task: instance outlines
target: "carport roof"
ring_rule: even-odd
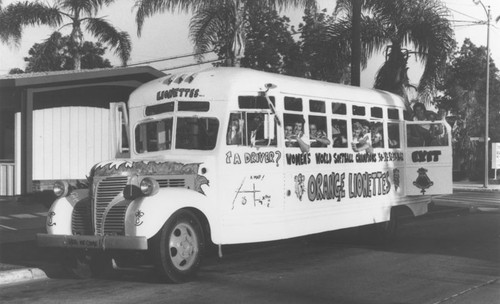
[[[88,83],[105,81],[130,80],[138,80],[142,82],[146,82],[166,75],[164,73],[149,66],[139,66],[137,67],[132,67],[110,68],[102,69],[58,71],[18,74],[0,75],[0,88],[27,87],[68,84],[73,83]]]

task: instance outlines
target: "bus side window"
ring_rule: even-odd
[[[388,123],[388,142],[389,148],[400,148],[400,131],[399,123]]]
[[[343,103],[332,102],[332,113],[335,114],[342,115],[346,115],[347,111],[346,110],[346,105],[347,104]]]
[[[309,129],[310,147],[326,147],[331,144],[331,142],[327,133],[327,122],[326,117],[320,116],[309,116]]]
[[[408,147],[419,147],[442,146],[448,146],[448,136],[446,127],[440,122],[430,122],[424,124],[408,123],[407,129]]]
[[[359,106],[353,105],[352,107],[353,115],[358,116],[365,116],[366,114],[366,110],[364,106]]]
[[[245,121],[243,117],[242,113],[231,113],[230,116],[227,134],[227,142],[226,140],[227,145],[243,145],[245,139],[244,137],[245,131],[244,133],[245,127]]]
[[[284,104],[285,110],[296,111],[303,111],[302,99],[301,98],[297,98],[286,96],[284,98]]]
[[[371,135],[370,124],[367,120],[357,119],[352,119],[352,131],[353,137],[351,142],[351,146],[354,152],[361,152],[366,151],[371,153],[372,147],[372,140]]]
[[[430,134],[430,141],[428,145],[429,146],[446,146],[448,145],[448,141],[447,130],[443,124],[441,123],[432,123],[429,130]]]
[[[272,119],[270,113],[263,113],[246,113],[247,119],[247,131],[248,145],[252,146],[276,146],[277,142],[276,137],[276,120]],[[274,124],[274,127],[268,129],[269,126],[266,126],[266,123],[270,123]],[[266,129],[269,133],[269,129],[273,130],[274,134],[266,134]]]
[[[304,131],[304,125],[305,121],[303,115],[293,114],[284,114],[284,129],[285,147],[299,147],[299,142],[298,144],[297,138],[303,138],[309,140],[307,136],[305,136]]]
[[[331,120],[332,128],[332,139],[333,147],[343,147],[343,148],[347,147],[347,121],[342,119],[333,119]]]
[[[226,137],[226,141],[227,145],[263,146],[276,146],[277,141],[276,138],[276,122],[273,115],[272,117],[269,113],[256,112],[258,113],[246,112],[239,112],[235,113],[231,113]],[[270,124],[270,123],[274,124],[274,128],[269,126],[266,127],[266,123]],[[266,134],[266,130],[269,133],[270,131],[274,132],[273,134]]]
[[[383,123],[381,122],[371,122],[371,128],[370,126],[371,131],[372,145],[373,148],[384,148],[384,132]]]

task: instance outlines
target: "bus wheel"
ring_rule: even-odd
[[[201,260],[204,247],[204,237],[200,222],[194,214],[187,210],[180,210],[173,214],[164,225],[153,241],[153,254],[156,267],[163,279],[173,283],[180,283],[188,281],[194,277],[200,265]]]

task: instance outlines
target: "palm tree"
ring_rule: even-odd
[[[444,69],[447,58],[452,53],[454,46],[453,32],[450,22],[447,18],[449,14],[445,6],[438,0],[416,0],[412,1],[400,0],[387,1],[383,0],[364,0],[362,6],[363,14],[361,19],[362,37],[362,54],[365,58],[373,53],[385,49],[386,58],[384,63],[376,75],[375,88],[387,90],[403,96],[405,95],[405,87],[409,86],[407,74],[407,62],[410,55],[415,55],[417,59],[424,63],[424,70],[418,86],[420,100],[428,104],[434,95],[436,83]],[[352,9],[350,0],[338,0],[335,11],[338,21],[331,28],[330,35],[337,43],[345,48],[349,41],[351,25],[351,15]]]
[[[72,55],[75,59],[75,70],[81,69],[81,53],[80,51],[83,46],[83,33],[82,26],[102,43],[109,45],[121,59],[123,67],[125,66],[130,56],[131,48],[131,41],[128,33],[123,31],[119,31],[103,18],[95,17],[98,11],[104,6],[111,4],[115,0],[58,0],[54,6],[49,6],[40,2],[21,2],[9,5],[0,10],[0,40],[4,43],[12,43],[19,45],[22,35],[22,31],[24,26],[47,25],[53,27],[60,26],[59,30],[67,26],[71,26],[72,30],[70,36],[70,41],[69,46]],[[69,19],[69,23],[63,23],[65,19]]]
[[[204,0],[137,0],[135,6],[137,10],[136,21],[138,28],[138,34],[140,35],[146,18],[158,13],[166,11],[182,11],[186,12],[190,11],[194,13],[190,26],[191,30],[190,34],[195,46],[195,52],[198,53],[209,50],[216,43],[220,43],[222,39],[226,45],[232,45],[231,49],[228,49],[227,56],[228,65],[239,66],[240,61],[244,54],[246,29],[248,25],[247,16],[249,9],[249,5],[259,5],[274,8],[281,8],[305,6],[315,6],[317,1],[313,0]],[[227,34],[221,37],[217,34],[225,30]]]

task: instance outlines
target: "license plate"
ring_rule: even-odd
[[[66,238],[65,244],[67,247],[80,248],[98,249],[103,248],[102,238],[91,237],[81,236],[76,237],[68,236]]]

